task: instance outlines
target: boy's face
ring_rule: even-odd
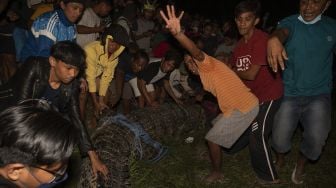
[[[203,35],[204,34],[206,36],[211,36],[213,28],[211,27],[213,26],[208,25],[204,27]]]
[[[330,4],[330,1],[328,0],[300,0],[300,14],[304,20],[308,22],[313,20],[318,16],[323,13],[323,11],[327,9]]]
[[[163,60],[163,63],[161,65],[161,71],[165,73],[167,73],[173,71],[175,67],[175,61],[173,60]]]
[[[105,17],[108,16],[108,15],[112,9],[112,8],[111,4],[110,4],[103,2],[99,4],[99,10],[97,14],[101,17]]]
[[[231,27],[231,26],[229,22],[225,22],[222,26],[222,30],[225,32],[227,32]]]
[[[259,22],[259,18],[257,18],[253,12],[243,12],[245,13],[241,13],[237,18],[236,16],[235,20],[239,33],[243,36],[252,36],[253,32],[253,31],[255,27],[258,23]]]
[[[38,187],[43,184],[53,183],[57,183],[57,181],[59,181],[65,178],[64,175],[66,171],[66,165],[60,162],[49,167],[47,166],[41,166],[35,167],[29,166],[19,163],[9,164],[4,167],[6,175],[7,175],[6,178],[12,182],[20,187]]]
[[[120,47],[121,45],[115,42],[111,39],[108,39],[108,51],[111,55],[112,54],[117,51]]]
[[[54,70],[55,75],[58,80],[65,84],[67,84],[73,81],[77,76],[79,72],[79,71],[78,67],[72,66],[74,65],[67,64],[64,62],[60,60],[58,60],[50,56],[49,61],[51,65],[51,66]]]
[[[9,20],[9,21],[13,22],[18,20],[20,18],[19,15],[14,12],[15,11],[10,10],[7,12],[7,16]]]
[[[144,70],[145,67],[148,63],[148,61],[142,58],[137,58],[139,59],[134,59],[132,62],[132,63],[131,67],[133,72],[136,73],[140,72],[140,71]]]
[[[64,13],[67,18],[71,23],[75,23],[79,18],[82,14],[84,10],[84,5],[80,3],[70,2],[66,4],[65,5],[63,1],[60,3],[62,10],[63,8]]]
[[[149,10],[145,9],[143,10],[143,14],[145,18],[145,19],[150,20],[152,19],[155,13],[154,10]]]
[[[190,55],[185,55],[184,58],[184,62],[190,72],[196,75],[199,75],[198,68],[195,62],[191,57]]]

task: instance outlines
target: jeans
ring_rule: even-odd
[[[322,95],[291,97],[285,96],[274,120],[274,125],[272,133],[273,148],[280,153],[285,153],[291,150],[291,140],[299,122],[302,126],[303,130],[303,138],[300,146],[300,150],[309,160],[317,160],[319,157],[325,144],[329,132],[331,128],[331,94],[320,94]]]

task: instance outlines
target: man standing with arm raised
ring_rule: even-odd
[[[197,47],[181,30],[180,21],[183,15],[183,12],[176,18],[174,6],[167,6],[167,17],[161,10],[160,14],[165,21],[166,25],[170,32],[176,39],[190,54],[185,56],[185,61],[188,68],[191,72],[200,76],[204,89],[212,93],[218,100],[219,106],[222,112],[213,122],[213,127],[207,134],[205,138],[207,139],[210,153],[210,157],[212,164],[212,170],[209,175],[204,180],[209,183],[215,182],[223,178],[221,171],[221,151],[221,147],[230,148],[250,125],[258,113],[259,108],[258,104],[258,100],[242,82],[239,78],[228,66],[216,59],[206,54]]]

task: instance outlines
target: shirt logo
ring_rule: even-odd
[[[249,55],[244,55],[246,56],[242,56],[238,57],[236,63],[237,71],[245,71],[249,69],[251,64],[251,56]]]

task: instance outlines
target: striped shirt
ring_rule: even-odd
[[[225,117],[229,117],[234,109],[238,110],[243,113],[247,113],[248,112],[258,105],[258,100],[244,84],[236,74],[228,67],[225,64],[214,58],[205,54],[205,59],[201,62],[197,62],[199,74],[203,85],[203,88],[213,94],[217,98],[219,107]]]

